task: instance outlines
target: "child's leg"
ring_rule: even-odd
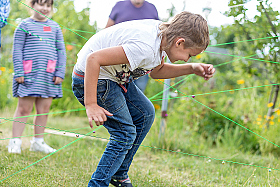
[[[20,137],[22,134],[25,127],[25,124],[27,120],[27,117],[23,118],[18,118],[16,117],[26,116],[30,115],[31,112],[33,108],[33,104],[35,100],[35,98],[33,97],[23,97],[18,99],[18,105],[15,112],[14,118],[17,118],[14,122],[13,123],[13,137]]]
[[[49,112],[49,111],[52,101],[53,98],[43,98],[38,97],[35,101],[35,105],[37,113],[38,114],[50,113]],[[48,115],[42,115],[40,116],[36,116],[34,119],[34,124],[40,126],[35,126],[34,129],[34,134],[40,134],[44,133],[44,131],[47,121]],[[43,135],[35,135],[36,138],[43,138]]]
[[[126,155],[131,148],[136,137],[136,127],[133,123],[124,95],[122,88],[116,83],[108,80],[99,80],[97,89],[98,105],[111,112],[114,116],[108,116],[104,126],[110,134],[110,140],[108,143],[96,170],[93,174],[88,186],[108,186],[112,176],[114,175],[121,165]]]
[[[131,83],[131,84],[128,85],[127,90],[128,90],[126,94],[125,95],[127,104],[135,126],[136,126],[136,131],[137,135],[132,147],[128,152],[121,166],[112,178],[114,179],[121,180],[128,178],[127,172],[128,172],[130,166],[134,156],[138,149],[140,145],[149,131],[152,125],[154,120],[155,112],[153,105],[150,101],[135,85]]]

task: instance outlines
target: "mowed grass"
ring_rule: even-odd
[[[157,137],[159,117],[155,123],[150,132],[137,153],[130,169],[129,174],[134,186],[138,187],[185,186],[280,186],[280,181],[279,159],[273,156],[265,156],[255,155],[248,153],[243,153],[237,150],[224,149],[211,147],[195,155],[189,155],[179,150],[163,150],[154,148],[153,145],[158,145],[157,142],[153,142]],[[97,129],[95,133],[90,133],[95,129],[89,129],[86,117],[79,117],[71,116],[67,117],[49,116],[48,127],[62,130],[61,135],[49,134],[45,134],[45,141],[53,147],[60,150],[51,155],[29,151],[30,142],[32,136],[22,137],[23,145],[23,149],[22,154],[9,154],[6,147],[11,136],[12,123],[2,120],[0,126],[0,138],[1,139],[0,148],[0,186],[19,187],[32,186],[65,186],[69,187],[86,186],[99,161],[104,150],[109,136],[106,130],[102,127]],[[23,135],[33,135],[33,129],[32,125],[27,125]],[[0,116],[8,118],[14,115],[10,112],[2,112]],[[64,132],[77,132],[72,134],[80,137],[71,137],[65,136]],[[88,136],[84,137],[82,136],[88,133],[96,138]],[[266,168],[261,167],[276,168],[270,171]],[[189,142],[182,138],[181,142]],[[32,124],[32,118],[27,121]],[[229,161],[238,162],[239,164],[228,162]],[[83,128],[79,130],[73,130],[73,129]],[[165,133],[172,133],[171,130]],[[170,143],[174,140],[168,140]],[[226,161],[224,164],[222,160]]]

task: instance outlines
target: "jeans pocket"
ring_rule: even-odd
[[[102,80],[98,80],[97,87],[97,97],[103,101],[103,103],[106,99],[107,94],[108,96],[108,90],[109,92],[108,86],[109,84],[107,80],[100,79]]]
[[[32,70],[32,60],[23,60],[23,66],[25,75],[26,74],[31,72]]]
[[[55,70],[56,64],[56,60],[48,60],[47,69],[46,71],[50,73],[53,73]]]

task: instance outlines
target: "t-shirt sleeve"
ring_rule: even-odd
[[[113,7],[111,12],[109,16],[109,18],[113,20],[114,21],[116,21],[117,16],[119,8],[119,2],[117,2],[114,7]]]
[[[152,47],[147,44],[140,42],[134,43],[129,43],[122,45],[123,48],[129,62],[130,66],[130,70],[132,71],[139,67],[143,66],[150,63],[154,61],[155,57],[155,54],[152,48]]]
[[[26,34],[25,29],[26,31],[26,24],[25,22],[21,22],[17,28],[15,30],[14,35],[13,52],[13,60],[14,66],[15,78],[21,77],[24,76],[23,59],[23,49],[25,44]]]

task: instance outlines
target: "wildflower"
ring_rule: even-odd
[[[158,104],[154,104],[154,106],[156,110],[160,109],[160,106]]]
[[[4,67],[0,67],[0,71],[5,72],[6,70],[6,68]]]
[[[273,103],[270,103],[267,105],[269,109],[271,107],[273,106]]]
[[[274,116],[271,116],[270,119],[273,120],[274,118]]]
[[[246,82],[242,79],[241,79],[237,81],[237,84],[244,84]]]
[[[199,54],[194,58],[199,59],[203,56],[200,54]]]
[[[276,112],[278,116],[279,114],[280,116],[280,110],[279,110]]]
[[[257,118],[257,121],[261,121],[263,119],[261,118]]]
[[[261,122],[257,122],[258,125],[261,125]]]
[[[164,79],[157,79],[155,80],[161,83],[165,82],[164,81]]]
[[[272,121],[269,122],[270,125],[274,125],[274,122]]]
[[[73,50],[73,46],[72,45],[68,45],[67,44],[66,49],[70,51]]]

